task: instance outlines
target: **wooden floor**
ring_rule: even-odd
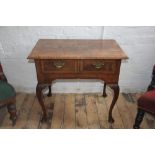
[[[18,112],[18,118],[15,126],[13,128],[9,119],[9,115],[6,110],[3,114],[3,118],[1,115],[0,122],[0,128],[30,129],[34,128],[43,129],[72,129],[87,129],[85,128],[94,129],[107,129],[111,128],[116,129],[132,129],[136,113],[136,100],[139,95],[137,94],[119,94],[119,98],[113,111],[113,116],[115,120],[114,124],[109,124],[107,120],[108,116],[108,111],[112,98],[112,93],[108,91],[108,96],[105,98],[102,97],[101,94],[55,94],[51,97],[45,97],[45,102],[48,113],[49,119],[47,123],[41,123],[41,109],[38,103],[36,96],[33,94],[18,93],[16,98],[17,100],[16,104]],[[145,117],[141,127],[142,128],[150,128]]]

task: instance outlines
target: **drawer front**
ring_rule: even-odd
[[[104,73],[108,74],[115,73],[116,69],[116,64],[117,62],[113,60],[83,60],[82,63],[81,69],[83,72],[96,73]]]
[[[43,60],[41,61],[42,71],[44,73],[73,73],[77,71],[77,62],[74,60]]]
[[[119,72],[120,68],[121,60],[35,60],[35,63],[37,71],[37,76],[38,82],[42,83],[47,82],[45,83],[49,83],[52,81],[56,79],[100,79],[106,81],[106,83],[117,83],[119,78]]]

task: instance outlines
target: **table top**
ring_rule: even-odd
[[[37,43],[28,57],[28,59],[125,59],[129,58],[127,56],[120,47],[115,40],[94,40],[76,39],[39,39]]]

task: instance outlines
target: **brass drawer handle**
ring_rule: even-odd
[[[98,61],[94,63],[93,62],[93,66],[97,69],[101,69],[104,65],[104,63],[99,61]]]
[[[63,67],[65,63],[62,61],[58,61],[53,63],[56,68],[59,69]]]

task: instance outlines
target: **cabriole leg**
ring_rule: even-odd
[[[113,123],[114,121],[113,117],[112,116],[112,111],[114,107],[114,105],[115,105],[119,95],[119,88],[118,84],[113,84],[108,86],[112,87],[110,88],[113,89],[114,93],[113,99],[111,104],[110,107],[109,112],[108,121],[109,123]]]
[[[106,83],[104,83],[103,92],[103,97],[107,97],[106,90]]]
[[[48,97],[52,96],[51,89],[51,85],[48,86],[49,90],[49,91],[47,95]]]

